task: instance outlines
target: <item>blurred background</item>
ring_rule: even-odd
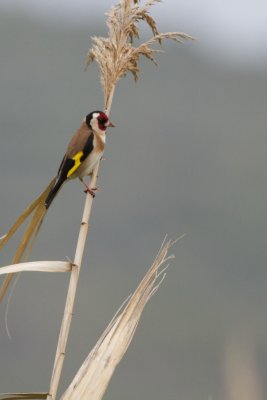
[[[160,290],[148,305],[127,354],[117,369],[104,399],[211,400],[262,400],[267,398],[267,279],[266,158],[267,31],[266,18],[267,6],[264,0],[198,0],[166,0],[152,10],[161,31],[184,31],[196,37],[197,41],[182,45],[164,44],[165,53],[158,56],[159,67],[155,67],[144,60],[139,82],[135,85],[130,77],[120,81],[114,99],[111,117],[117,128],[108,132],[106,151],[99,178],[100,190],[94,202],[89,236],[80,279],[74,317],[60,392],[65,390],[75,373],[118,307],[135,287],[151,263],[166,233],[172,238],[187,234],[173,249],[176,257]],[[0,0],[0,128],[1,208],[0,235],[4,233],[19,214],[42,190],[56,172],[71,135],[88,112],[102,107],[102,94],[96,65],[85,72],[86,54],[91,44],[90,35],[106,35],[104,12],[115,2],[90,0]],[[11,302],[9,321],[12,339],[8,340],[4,325],[4,305],[0,310],[0,392],[48,390],[69,276],[26,273],[20,279]],[[65,186],[51,207],[34,247],[31,260],[73,258],[84,200],[80,182],[71,182]],[[10,264],[16,239],[1,254],[1,265]]]

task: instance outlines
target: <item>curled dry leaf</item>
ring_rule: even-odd
[[[13,264],[8,266],[1,267],[0,271],[0,275],[3,275],[12,273],[16,273],[25,271],[48,272],[53,272],[51,273],[60,272],[70,272],[72,267],[71,263],[66,261],[32,261],[34,262],[29,262]]]
[[[85,399],[97,400],[101,399],[105,391],[115,369],[125,353],[132,339],[145,306],[151,297],[157,290],[165,275],[165,271],[168,266],[166,263],[175,256],[167,254],[174,242],[168,241],[164,241],[153,263],[133,294],[124,306],[122,305],[86,359],[77,373],[73,381],[60,400],[87,400]]]

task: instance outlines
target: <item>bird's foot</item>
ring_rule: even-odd
[[[96,194],[96,192],[98,189],[98,187],[93,187],[92,189],[92,187],[87,185],[82,178],[79,178],[81,182],[84,186],[86,189],[85,188],[84,193],[88,193],[94,198]]]
[[[87,186],[86,185],[86,190],[85,188],[84,193],[88,193],[94,198],[96,194],[96,192],[98,189],[98,187],[94,187],[94,188]]]

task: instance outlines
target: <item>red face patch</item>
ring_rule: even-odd
[[[105,113],[101,112],[97,118],[98,120],[99,129],[104,130],[108,129],[107,128],[105,124],[109,121],[109,119]]]

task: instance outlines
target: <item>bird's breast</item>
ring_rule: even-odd
[[[93,151],[93,152],[88,155],[88,156],[82,163],[77,170],[77,176],[82,178],[83,177],[91,174],[98,161],[99,161],[103,154],[103,152],[101,152]]]

